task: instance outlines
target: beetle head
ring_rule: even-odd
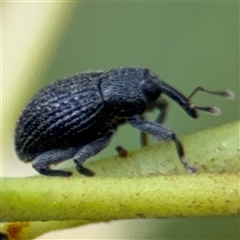
[[[166,83],[161,79],[155,75],[152,75],[148,69],[145,69],[144,75],[144,79],[142,85],[142,89],[145,95],[148,99],[148,101],[155,101],[159,97],[161,93],[166,95],[172,99],[177,103],[193,118],[197,118],[198,116],[198,111],[196,110],[199,110],[207,112],[211,114],[217,115],[221,112],[218,108],[214,107],[202,107],[196,106],[190,102],[190,99],[196,92],[201,91],[217,95],[224,97],[228,99],[233,99],[234,95],[231,91],[211,91],[207,90],[202,87],[197,87],[192,93],[189,97],[184,96],[184,95],[174,88]]]
[[[145,69],[144,74],[144,79],[142,82],[142,89],[145,95],[149,102],[157,100],[161,93],[166,95],[168,96],[180,105],[191,117],[196,118],[198,117],[197,111],[193,104],[191,104],[189,100],[182,94],[174,88],[167,84],[157,76],[152,74],[148,69]]]

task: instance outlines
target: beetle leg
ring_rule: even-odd
[[[77,171],[81,174],[85,175],[86,176],[94,176],[95,174],[94,172],[87,168],[83,167],[83,163],[89,158],[95,155],[105,148],[106,148],[110,141],[112,136],[112,132],[111,134],[104,135],[103,137],[93,141],[84,146],[78,151],[74,157],[74,161],[76,164]]]
[[[158,99],[160,100],[157,100],[155,104],[155,108],[157,108],[160,112],[156,120],[156,122],[162,124],[165,120],[167,115],[168,105],[169,107],[167,100],[163,99]]]
[[[34,159],[32,164],[34,169],[36,169],[40,174],[50,176],[60,176],[67,177],[71,176],[72,173],[67,171],[55,170],[53,170],[49,169],[49,166],[53,164],[57,164],[63,161],[72,157],[73,157],[77,150],[76,148],[70,148],[68,149],[63,150],[57,149],[51,150],[43,153]]]
[[[160,111],[158,116],[156,120],[155,120],[156,122],[161,124],[165,121],[167,114],[168,104],[167,100],[163,99],[160,99],[156,101],[154,105],[154,108],[156,108]],[[140,142],[142,147],[148,145],[148,138],[147,133],[143,132],[141,132],[140,135]],[[143,113],[140,118],[142,119],[140,120],[145,120],[145,114]]]
[[[148,144],[148,137],[146,132],[141,131],[140,134],[140,141],[141,147],[147,146]],[[146,118],[145,119],[145,114],[144,112],[141,116],[140,114],[140,118],[141,120],[145,120]]]
[[[128,119],[129,123],[134,127],[140,130],[141,131],[148,133],[156,137],[156,138],[160,138],[166,141],[170,140],[174,141],[180,161],[183,165],[188,171],[189,173],[193,173],[197,170],[187,162],[184,157],[185,155],[183,146],[179,139],[177,138],[176,134],[164,126],[160,124],[159,123],[146,121],[141,119],[132,117]]]

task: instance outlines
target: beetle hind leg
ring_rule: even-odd
[[[53,164],[57,164],[74,156],[76,149],[74,148],[70,148],[68,149],[63,149],[65,150],[59,149],[51,150],[43,153],[34,159],[32,164],[34,169],[38,171],[40,174],[50,176],[58,176],[67,177],[71,176],[72,173],[67,171],[55,170],[50,169],[49,166]]]

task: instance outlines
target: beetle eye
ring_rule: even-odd
[[[145,95],[148,99],[148,100],[152,101],[156,100],[159,96],[161,92],[159,87],[155,83],[151,81],[148,81],[144,83],[142,87],[143,91]]]

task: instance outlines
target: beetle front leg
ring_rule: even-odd
[[[184,157],[185,155],[183,146],[179,139],[177,138],[176,134],[159,123],[146,121],[144,120],[132,117],[128,119],[129,123],[134,127],[142,131],[150,134],[156,137],[156,138],[160,138],[166,141],[170,140],[174,141],[180,161],[183,165],[188,171],[190,173],[195,173],[196,169],[187,162]]]
[[[83,167],[83,163],[89,158],[95,155],[105,148],[106,148],[110,141],[112,136],[112,134],[107,134],[109,135],[104,135],[103,137],[93,141],[84,146],[78,151],[74,157],[74,162],[75,162],[77,166],[76,165],[77,170],[79,173],[89,177],[93,176],[96,174],[94,172],[87,168]]]

